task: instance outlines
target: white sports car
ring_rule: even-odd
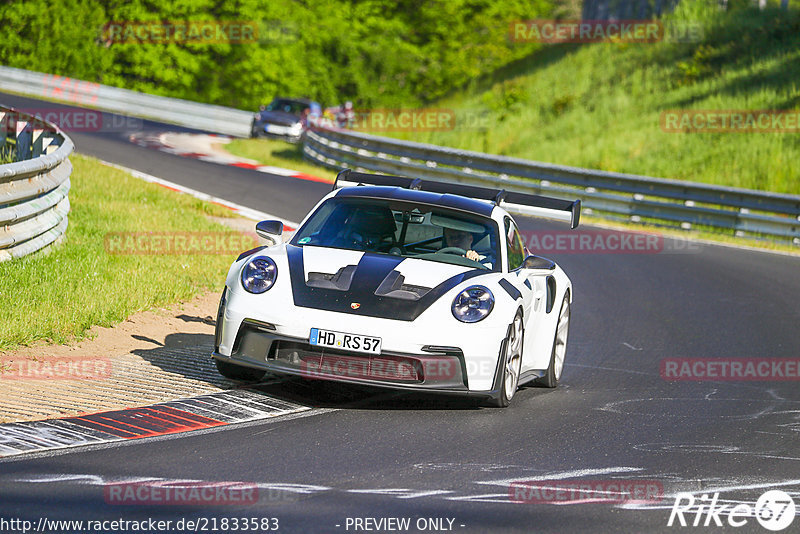
[[[272,244],[243,253],[231,266],[217,316],[214,357],[220,373],[232,379],[258,381],[268,372],[401,389],[476,396],[495,406],[507,407],[520,384],[532,381],[555,388],[563,370],[573,292],[569,278],[553,261],[527,254],[510,212],[561,220],[577,227],[581,203],[450,183],[351,172],[348,168],[339,174],[331,192],[311,211],[287,243],[282,242],[283,225],[278,221],[262,221],[255,226],[258,234]]]

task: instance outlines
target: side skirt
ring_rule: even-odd
[[[529,382],[542,377],[546,374],[546,370],[530,370],[523,372],[520,376],[519,384],[522,385]]]

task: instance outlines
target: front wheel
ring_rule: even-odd
[[[538,379],[536,383],[549,388],[554,388],[558,385],[563,369],[565,359],[569,329],[570,311],[569,294],[567,293],[564,297],[559,314],[549,366],[544,376]]]
[[[507,407],[518,389],[521,366],[523,341],[524,337],[524,330],[522,313],[518,312],[509,328],[507,337],[503,343],[504,350],[503,351],[499,382],[500,390],[498,397],[489,401],[488,404],[495,407]]]
[[[215,359],[215,363],[218,370],[224,377],[235,380],[246,381],[259,381],[266,375],[265,371],[239,365]]]

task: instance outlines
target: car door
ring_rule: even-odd
[[[521,372],[545,369],[550,361],[548,348],[553,339],[547,340],[548,323],[547,318],[548,277],[552,275],[554,264],[548,260],[527,253],[516,223],[508,216],[505,221],[505,232],[509,278],[522,295],[525,321],[525,332]]]
[[[506,278],[522,296],[524,316],[524,322],[527,327],[536,306],[536,291],[532,281],[528,281],[528,273],[524,272],[522,268],[526,255],[526,251],[520,233],[516,224],[510,217],[505,217],[504,224],[504,228],[506,244],[506,267],[509,274]]]

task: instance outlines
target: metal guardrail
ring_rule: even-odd
[[[50,245],[63,235],[67,227],[67,215],[70,208],[68,196],[72,166],[68,158],[74,148],[72,141],[54,125],[39,120],[10,108],[0,107],[0,156],[10,156],[15,162],[0,165],[0,262],[24,256]]]
[[[190,128],[242,137],[250,137],[254,113],[237,109],[142,93],[75,79],[8,67],[0,66],[0,89],[39,98],[51,99],[126,115],[166,122]]]
[[[306,158],[329,167],[397,174],[414,178],[428,178],[482,185],[536,194],[581,199],[584,213],[611,219],[671,226],[688,230],[699,227],[743,237],[787,241],[800,246],[800,196],[766,192],[556,165],[381,137],[340,129],[312,128],[305,133],[304,154]]]

